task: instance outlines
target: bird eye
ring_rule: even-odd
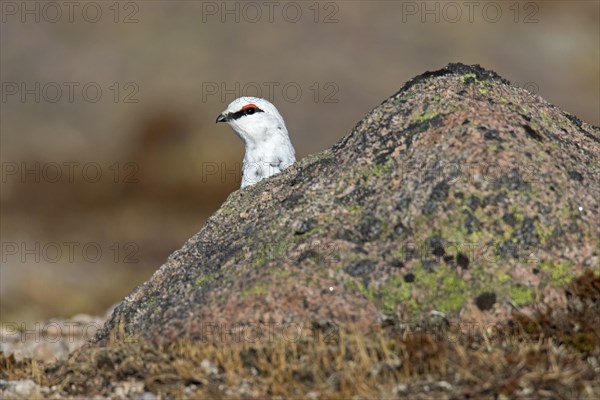
[[[260,111],[256,105],[252,103],[251,103],[242,107],[241,110],[240,109],[242,115],[251,115],[258,111]]]

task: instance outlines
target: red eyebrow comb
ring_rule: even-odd
[[[252,104],[248,104],[242,107],[241,110],[243,110],[251,108],[258,108],[255,104],[251,103]]]

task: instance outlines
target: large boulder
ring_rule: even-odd
[[[158,341],[203,337],[208,325],[281,324],[292,323],[312,326],[331,323],[364,326],[390,319],[417,320],[429,314],[482,321],[504,320],[513,309],[527,310],[534,302],[550,304],[565,302],[563,286],[586,269],[599,269],[600,129],[584,122],[479,66],[450,64],[446,68],[415,77],[358,123],[353,131],[330,149],[304,159],[282,173],[243,190],[233,192],[219,210],[147,281],[123,300],[98,336],[99,344],[106,343],[111,334],[120,332]]]

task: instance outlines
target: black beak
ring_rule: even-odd
[[[216,123],[222,122],[226,122],[228,119],[225,115],[221,114],[220,113],[216,120]]]

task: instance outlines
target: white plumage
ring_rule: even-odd
[[[245,147],[245,154],[243,162],[243,174],[241,188],[254,184],[284,170],[295,162],[295,152],[288,135],[288,132],[282,117],[274,105],[265,99],[253,97],[241,97],[230,103],[226,110],[218,116],[216,122],[225,122],[229,124],[239,137],[243,140]]]

